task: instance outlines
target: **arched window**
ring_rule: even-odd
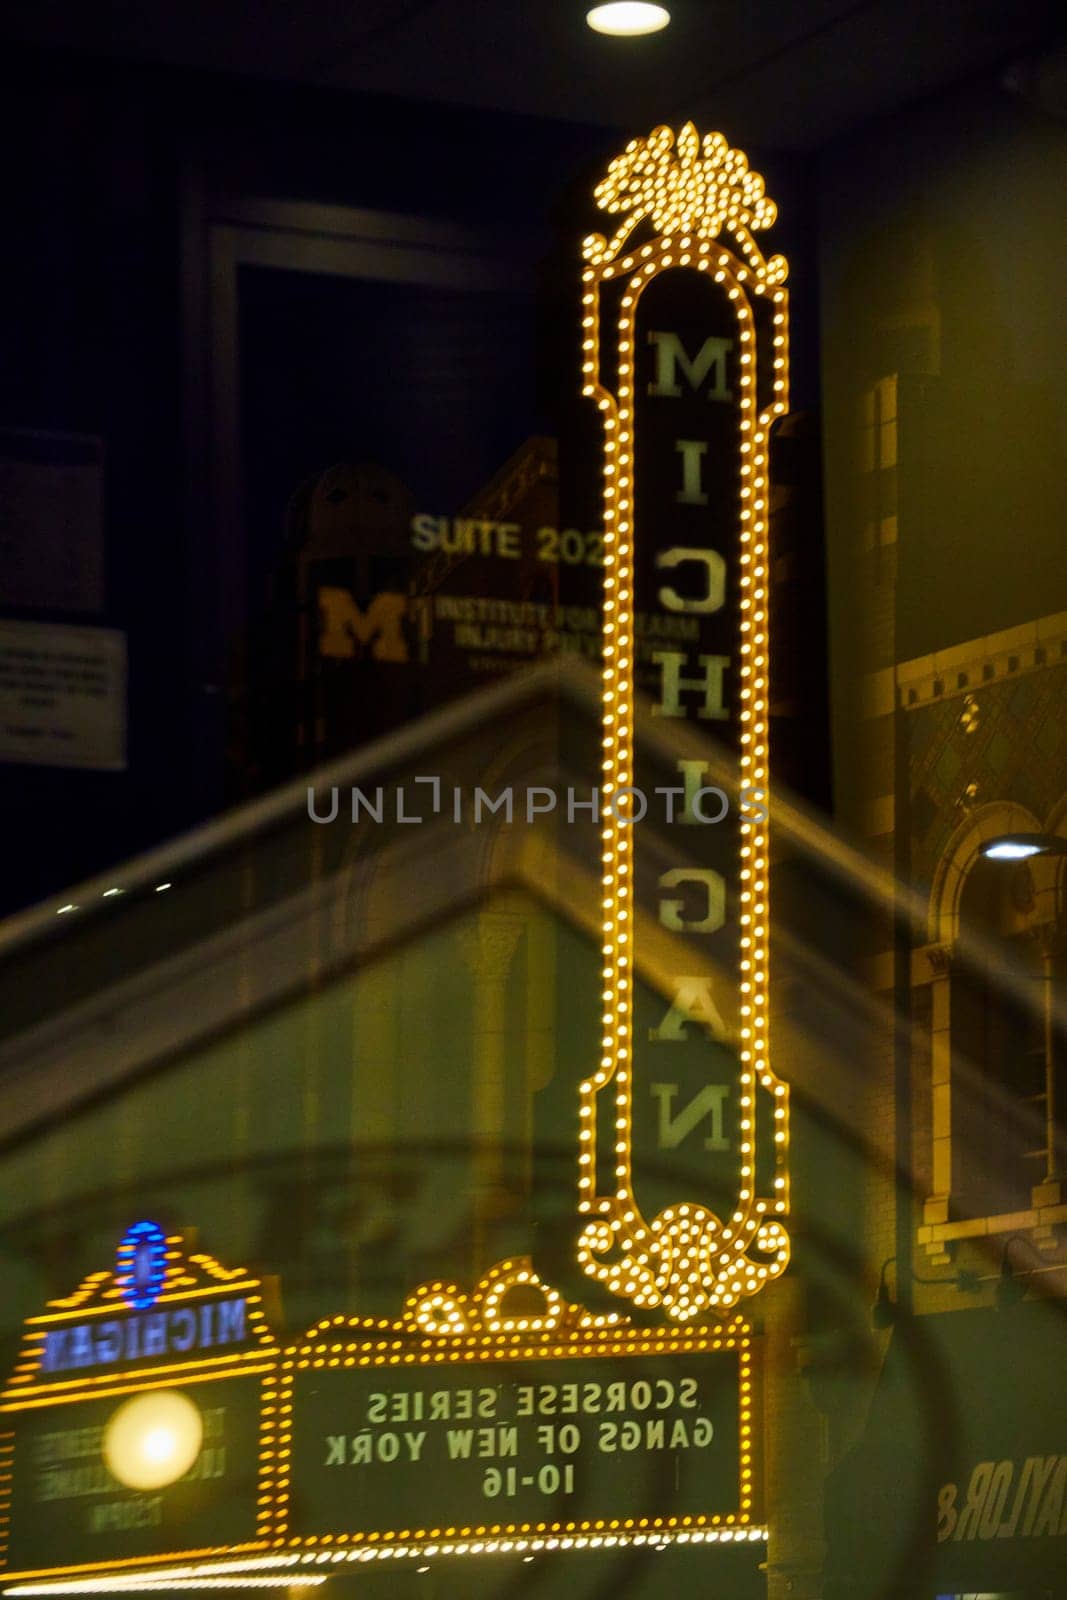
[[[929,1183],[919,1238],[933,1261],[946,1261],[962,1226],[974,1219],[989,1219],[991,1232],[1010,1232],[1022,1226],[1048,1227],[1067,1193],[1067,858],[1052,853],[1017,862],[993,861],[981,855],[983,843],[1011,832],[1067,836],[1067,797],[1044,822],[1015,801],[992,801],[971,811],[949,841],[935,872],[930,905],[929,941],[915,981],[928,984],[930,1114]]]
[[[1030,1210],[1033,1188],[1061,1171],[1060,1141],[1048,1116],[1050,1087],[1054,1098],[1066,1041],[1060,1038],[1050,1016],[1051,991],[1061,964],[1054,923],[1038,920],[1038,896],[1031,865],[979,860],[968,871],[959,900],[959,932],[951,972],[952,1209],[958,1216],[983,1217]]]

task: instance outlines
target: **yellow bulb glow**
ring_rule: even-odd
[[[119,1482],[131,1488],[145,1490],[162,1488],[182,1477],[194,1464],[202,1446],[203,1424],[199,1408],[185,1395],[171,1389],[140,1394],[121,1404],[106,1425],[103,1444],[104,1458],[108,1469]]]

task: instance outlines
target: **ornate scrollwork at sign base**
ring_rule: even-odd
[[[785,258],[779,255],[765,261],[752,234],[772,225],[778,213],[775,204],[766,194],[763,177],[750,169],[745,153],[731,147],[721,132],[707,133],[702,140],[692,123],[686,123],[676,136],[670,127],[659,126],[646,138],[636,138],[610,164],[607,174],[594,191],[597,204],[610,215],[626,214],[610,241],[595,233],[583,240],[583,256],[598,266],[615,260],[640,222],[647,220],[656,234],[664,237],[686,233],[700,239],[716,238],[723,231],[733,234],[750,266],[772,282],[783,283],[788,272]]]
[[[581,1268],[608,1288],[647,1309],[662,1307],[675,1319],[687,1321],[703,1313],[728,1311],[743,1295],[752,1295],[783,1272],[790,1258],[789,1236],[780,1222],[756,1215],[734,1230],[725,1230],[720,1219],[704,1206],[683,1203],[665,1209],[646,1225],[631,1208],[621,1213],[616,1207],[584,1229],[577,1248]]]

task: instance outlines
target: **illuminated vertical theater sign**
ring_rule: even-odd
[[[689,123],[677,135],[666,126],[630,143],[595,191],[599,207],[621,220],[609,239],[594,233],[583,242],[583,386],[602,418],[605,550],[602,787],[606,804],[602,830],[604,998],[601,1060],[581,1090],[581,1268],[620,1298],[680,1320],[727,1309],[784,1270],[786,1260],[788,1093],[771,1071],[768,1034],[768,542],[770,429],[788,404],[787,263],[780,254],[765,260],[753,237],[777,215],[761,178],[718,132],[701,137]],[[713,865],[673,869],[642,860],[634,766],[634,703],[642,641],[635,624],[656,611],[692,619],[690,641],[651,652],[654,716],[694,719],[738,757],[738,798],[713,829]],[[703,1087],[690,1092],[690,1121],[707,1116],[705,1185],[679,1176],[680,1197],[665,1204],[643,1193],[637,1134],[659,1098],[662,1149],[670,1146],[673,1085],[663,1084],[665,1052],[690,1050],[698,1033],[706,1062]],[[706,940],[707,971],[678,975],[673,1006],[662,1024],[652,1030],[635,1026],[634,943],[638,896],[652,875],[663,925]],[[679,838],[718,818],[722,802],[701,799],[702,763],[682,760],[676,801]],[[674,890],[683,884],[703,898],[683,916]]]

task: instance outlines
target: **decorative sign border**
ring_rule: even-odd
[[[728,1309],[785,1270],[790,1242],[780,1219],[788,1209],[788,1090],[771,1071],[768,1041],[768,831],[766,814],[741,813],[741,1182],[733,1214],[726,1223],[701,1204],[677,1204],[649,1219],[641,1214],[634,1192],[631,1167],[633,1100],[633,827],[612,798],[625,795],[634,781],[634,327],[640,297],[655,276],[675,268],[691,268],[724,285],[737,317],[741,415],[740,564],[740,783],[766,792],[768,697],[768,461],[770,429],[788,408],[788,326],[787,263],[780,254],[765,261],[752,236],[777,215],[760,178],[718,132],[700,138],[690,123],[677,136],[666,126],[630,143],[595,191],[601,208],[626,217],[610,241],[595,233],[583,242],[583,394],[597,403],[604,429],[604,662],[602,696],[602,852],[604,999],[601,1064],[580,1089],[579,1209],[591,1218],[578,1242],[580,1266],[612,1292],[645,1307],[663,1306],[682,1322],[703,1312]],[[775,1175],[773,1196],[755,1195],[756,1085],[774,1096]],[[614,1191],[597,1194],[596,1099],[603,1090],[614,1094]],[[761,409],[757,402],[758,338],[751,297],[761,296],[772,304],[772,399]],[[603,377],[601,290],[616,279],[623,288],[616,327],[617,361],[614,392]],[[658,235],[619,258],[635,230],[646,222]],[[741,259],[718,240],[719,231],[730,230],[740,246]]]

